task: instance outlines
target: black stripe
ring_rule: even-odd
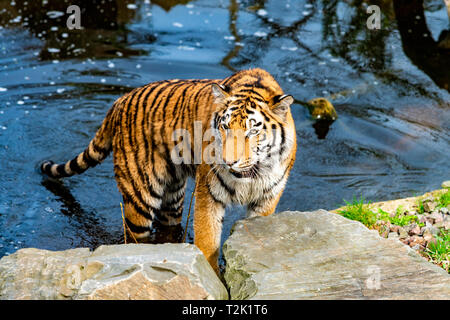
[[[265,120],[265,121],[270,122],[271,119],[268,117],[264,111],[260,110],[260,112],[263,116]]]
[[[179,211],[179,209],[176,211],[171,210],[169,211],[164,211],[164,214],[161,213],[158,217],[164,217],[166,222],[167,220],[168,222],[167,216],[174,218],[180,217],[179,216],[183,213]]]
[[[127,179],[131,180],[130,183],[135,197],[140,203],[144,205],[143,207],[150,207],[148,203],[145,202],[141,192],[140,193],[139,187],[135,184],[135,180],[132,177],[129,166],[125,165],[126,174],[121,176],[123,176],[127,177]],[[120,146],[124,159],[125,163],[128,163],[127,154],[125,150],[124,143],[123,139],[120,139],[119,148]],[[130,101],[128,101],[121,111],[122,111],[122,117],[127,115],[128,108],[130,107]],[[134,201],[130,201],[135,205],[137,205]],[[116,170],[121,170],[118,166]],[[145,211],[145,210],[141,208],[142,210],[140,211]],[[128,117],[125,122],[127,123]],[[122,132],[119,133],[123,136]],[[122,131],[122,126],[120,126],[120,127]],[[157,209],[152,207],[151,209]],[[132,98],[130,96],[128,99]],[[123,188],[120,189],[124,190]],[[119,185],[119,180],[118,183]]]
[[[124,198],[130,199],[129,203],[136,207],[139,204],[132,200],[137,199],[139,203],[142,207],[141,206],[141,211],[146,211],[149,207],[153,210],[157,210],[157,208],[150,207],[144,200],[141,193],[134,183],[134,179],[131,179],[130,183],[134,198],[133,196],[126,193],[126,190],[120,180],[121,179],[116,179],[118,185],[124,196]],[[117,171],[117,175],[122,177],[126,177],[125,180],[129,180],[131,178],[128,166],[125,166],[126,171],[127,169],[127,174],[124,174],[124,173],[120,167],[116,166],[115,169]]]
[[[271,148],[274,147],[275,147],[277,126],[276,124],[272,124],[272,142],[270,146]]]
[[[97,165],[98,163],[99,162],[93,159],[89,156],[89,152],[87,148],[83,153],[83,160],[88,166],[89,167],[93,167]]]
[[[136,166],[138,175],[138,179],[139,179],[142,186],[147,186],[147,182],[144,176],[143,170],[138,161],[137,160],[137,154],[139,147],[137,144],[137,128],[136,121],[139,110],[139,102],[141,97],[148,87],[149,86],[144,86],[146,87],[141,88],[138,93],[136,97],[137,98],[136,107],[134,108],[133,121],[131,121],[131,115],[128,115],[129,124],[128,125],[128,132],[129,134],[128,139],[130,146],[134,146],[134,152],[131,152],[131,156],[132,160]],[[133,102],[135,97],[133,94],[133,98],[130,101],[133,107]]]
[[[169,92],[164,103],[162,107],[162,121],[164,121],[166,117],[166,109],[174,94],[176,94],[177,90],[181,87],[186,85],[186,82],[181,82],[174,85]],[[176,176],[176,169],[172,161],[170,156],[167,156],[166,161],[166,169],[171,177],[175,178]],[[168,144],[164,138],[164,131],[166,126],[161,126],[159,132],[162,142],[164,149],[166,155],[170,155]]]
[[[142,209],[142,208],[135,203],[133,202],[128,203],[134,206],[133,207],[138,214],[142,216],[148,220],[153,220],[153,217],[150,212],[147,211]]]
[[[103,156],[101,157],[106,157],[106,156],[110,151],[110,149],[106,149],[95,144],[95,142],[92,143],[92,144],[94,151],[101,154]]]
[[[168,222],[169,220],[167,216],[162,214],[159,214],[157,217],[158,220],[161,221]]]
[[[234,196],[235,194],[235,190],[228,186],[222,178],[219,173],[214,172],[214,170],[211,172],[216,176],[219,181],[219,182],[224,189],[231,195],[229,196]]]
[[[154,126],[150,125],[150,133],[152,149],[151,155],[152,171],[153,176],[154,176],[161,185],[165,184],[165,180],[164,179],[159,177],[155,169],[153,164],[155,163],[155,158],[154,156],[157,149],[154,139]],[[151,109],[151,114],[147,120],[147,123],[153,122],[155,120],[154,118],[156,111],[159,107],[163,99],[162,100],[161,98],[156,107],[154,103],[156,102],[158,98],[166,89],[170,87],[174,84],[173,82],[169,82],[159,90],[153,100],[152,111]]]
[[[285,130],[283,126],[281,125],[280,124],[281,132],[281,140],[280,155],[282,155],[283,154],[286,147],[285,144],[286,143]]]
[[[68,175],[68,174],[65,170],[65,164],[59,164],[58,166],[57,164],[56,170],[59,176],[62,177],[67,177]]]
[[[222,201],[214,196],[215,195],[211,192],[209,184],[207,187],[210,195],[211,195],[211,198],[217,203],[219,203],[224,209],[226,206],[226,204]]]
[[[51,169],[51,166],[55,163],[52,161],[44,161],[41,165],[41,171],[45,174],[51,176],[50,167]]]
[[[172,184],[167,187],[166,191],[170,193],[178,193],[181,189],[185,188],[185,185],[186,181],[182,181],[182,183],[178,184]]]
[[[180,194],[177,198],[173,199],[172,200],[168,202],[164,202],[164,206],[170,206],[176,204],[177,204],[183,199],[184,199],[185,194],[184,192]],[[161,210],[163,210],[162,208]]]
[[[207,84],[198,91],[198,97],[196,94],[196,99],[198,99],[194,105],[194,109],[193,110],[194,114],[194,118],[190,118],[194,120],[197,119],[197,112],[199,105],[199,100],[203,97],[201,96],[205,95],[205,94],[210,96],[211,98],[211,91],[207,91],[201,92],[206,88],[211,88],[211,84]]]
[[[148,163],[149,155],[149,140],[147,139],[152,139],[152,137],[147,137],[146,132],[147,125],[149,124],[151,120],[150,119],[146,119],[147,108],[149,108],[152,106],[147,100],[150,95],[158,88],[162,89],[162,83],[166,83],[168,81],[157,83],[152,84],[155,86],[142,98],[143,112],[143,116],[141,122],[142,133],[145,147],[145,163],[148,168],[149,162]],[[154,173],[153,164],[155,162],[152,162],[152,172],[158,183],[158,184],[162,185],[162,183]],[[155,102],[154,98],[151,102]],[[148,176],[145,177],[149,180]],[[153,154],[154,150],[152,150]]]
[[[253,201],[249,203],[248,202],[247,208],[250,210],[255,210],[258,206],[257,202]]]
[[[80,168],[77,162],[77,159],[78,157],[75,158],[70,161],[70,162],[69,166],[72,171],[78,174],[84,172],[85,170]]]
[[[277,181],[267,188],[264,188],[263,191],[264,194],[269,192],[270,191],[282,181],[286,175],[288,171],[289,167],[290,166],[286,166],[285,170],[283,174]]]
[[[151,196],[154,198],[158,199],[162,199],[163,196],[157,193],[150,184],[147,184],[147,187]]]
[[[181,105],[181,108],[177,110],[177,113],[174,119],[170,123],[170,127],[175,128],[176,128],[179,119],[181,115],[181,119],[180,121],[182,129],[183,128],[187,128],[184,126],[185,110],[187,106],[188,108],[189,104],[185,103],[187,90],[194,86],[195,86],[196,82],[190,84],[185,87],[181,96],[182,97],[179,97],[177,101],[176,106],[179,104]],[[181,102],[180,104],[180,100],[181,98]]]
[[[125,219],[126,224],[130,230],[134,233],[142,233],[150,231],[150,229],[149,227],[145,227],[139,226],[136,225],[126,218]]]
[[[254,88],[267,89],[267,87],[263,86],[260,81],[260,79],[259,78],[256,82],[252,82],[246,83],[241,84],[240,86],[248,88]]]
[[[183,207],[182,205],[175,208],[167,207],[161,208],[160,215],[160,216],[164,216],[176,217],[181,216],[179,215],[183,213]]]
[[[241,71],[227,78],[222,81],[222,84],[226,86],[230,86],[237,81],[242,78],[242,71]]]
[[[240,89],[236,95],[237,96],[244,96],[249,97],[246,95],[241,95],[238,93],[245,92],[243,93],[247,92],[258,96],[259,97],[249,96],[252,98],[259,101],[267,103],[267,102],[263,96],[259,93],[251,89]]]
[[[214,129],[218,129],[218,123],[219,115],[217,112],[213,114],[215,115],[214,118],[214,123],[213,125]]]

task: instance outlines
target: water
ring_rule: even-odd
[[[153,81],[172,78],[223,78],[240,69],[262,67],[274,75],[286,92],[292,94],[298,102],[321,96],[331,98],[340,118],[329,127],[314,124],[302,103],[292,106],[297,131],[298,145],[297,160],[277,210],[310,210],[319,208],[332,209],[355,196],[374,201],[410,196],[438,188],[443,180],[450,178],[449,159],[450,121],[449,84],[450,72],[449,51],[437,49],[437,41],[442,31],[450,27],[443,1],[427,1],[425,7],[426,24],[414,24],[416,13],[407,14],[408,19],[397,25],[396,13],[389,4],[381,6],[383,17],[381,30],[367,30],[365,6],[357,1],[350,7],[346,1],[212,1],[208,0],[188,1],[90,1],[87,9],[83,1],[39,1],[7,0],[0,3],[0,256],[12,253],[23,246],[57,250],[123,242],[120,196],[115,183],[111,156],[100,166],[58,183],[45,180],[35,168],[42,159],[68,160],[85,148],[114,100],[133,88]],[[81,20],[82,30],[67,30],[65,9],[72,3],[82,7]],[[222,239],[226,238],[234,221],[245,216],[244,208],[235,207],[227,210]],[[184,228],[193,184],[189,181],[183,223]],[[193,235],[191,215],[187,240],[192,243]]]

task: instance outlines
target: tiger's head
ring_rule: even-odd
[[[260,91],[246,89],[242,90],[231,90],[222,84],[212,84],[212,91],[217,109],[212,121],[212,126],[217,132],[216,136],[220,144],[221,155],[217,158],[222,166],[238,178],[244,178],[255,177],[264,173],[265,169],[270,169],[278,162],[286,158],[293,143],[292,131],[288,127],[292,119],[290,112],[290,106],[294,100],[292,96],[283,94],[264,97]]]

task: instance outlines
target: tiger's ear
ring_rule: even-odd
[[[271,109],[274,113],[284,118],[286,114],[289,110],[290,106],[294,101],[294,98],[290,95],[278,95],[280,96],[276,96],[272,99],[273,103]]]
[[[228,97],[229,97],[228,88],[223,85],[214,83],[211,85],[212,93],[216,101],[217,102],[218,102],[222,101]]]

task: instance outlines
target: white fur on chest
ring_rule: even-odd
[[[217,180],[210,189],[214,196],[220,199],[225,203],[230,204],[234,203],[244,205],[252,202],[256,202],[261,199],[274,197],[280,193],[284,187],[286,182],[285,171],[285,167],[283,167],[279,164],[276,164],[271,171],[267,171],[256,178],[237,178],[225,170],[220,171],[223,181],[232,192],[225,187]]]

